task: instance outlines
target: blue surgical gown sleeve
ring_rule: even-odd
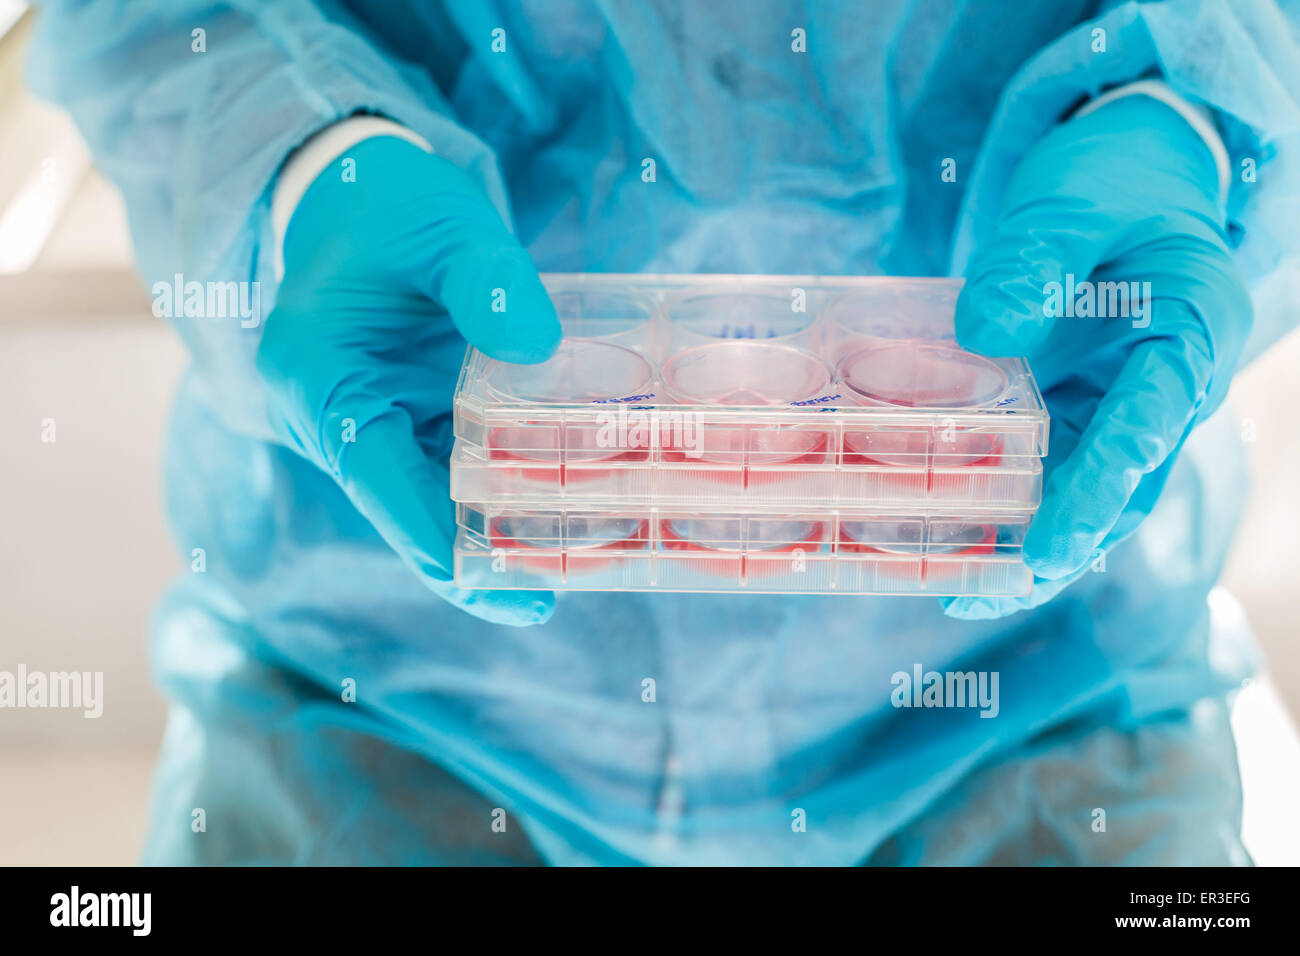
[[[269,203],[276,173],[288,155],[315,132],[357,112],[387,116],[419,134],[442,156],[471,173],[508,221],[503,183],[490,149],[451,118],[448,104],[428,74],[405,65],[330,0],[232,0],[222,3],[170,0],[121,4],[52,0],[41,5],[27,71],[33,90],[70,110],[104,173],[124,192],[139,270],[147,286],[182,275],[186,281],[258,282],[262,317],[271,312],[275,291]],[[172,319],[193,355],[199,385],[229,428],[270,440],[260,384],[252,367],[261,328],[242,329],[239,322],[181,317]]]
[[[1230,156],[1231,174],[1226,210],[1237,265],[1252,291],[1255,320],[1242,360],[1247,363],[1296,325],[1299,315],[1293,305],[1300,290],[1300,244],[1295,227],[1300,206],[1300,11],[1295,4],[1258,0],[1167,0],[1161,3],[1105,3],[1097,16],[1071,29],[1027,61],[1007,85],[989,125],[963,203],[954,238],[952,272],[961,275],[979,244],[996,223],[1001,199],[1016,164],[1034,143],[1078,106],[1107,89],[1144,77],[1160,77],[1182,97],[1211,109]]]

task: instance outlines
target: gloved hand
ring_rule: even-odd
[[[1036,575],[1032,594],[1020,599],[957,598],[944,601],[948,615],[967,618],[995,617],[1047,601],[1089,569],[1098,555],[1132,534],[1154,506],[1180,446],[1195,425],[1221,404],[1253,320],[1250,300],[1230,255],[1213,156],[1203,140],[1177,111],[1153,98],[1131,95],[1061,124],[1026,155],[1011,178],[998,224],[974,257],[956,311],[956,333],[961,346],[987,355],[1027,355],[1045,396],[1052,430],[1042,503],[1024,538],[1024,558]],[[1050,282],[1066,287],[1068,275],[1076,282],[1150,283],[1145,314],[1102,318],[1048,317]]]
[[[440,597],[488,621],[528,625],[549,618],[555,601],[551,592],[463,591],[452,584],[451,550],[456,530],[446,462],[452,441],[451,402],[467,339],[489,356],[513,362],[536,363],[552,354],[560,339],[559,321],[529,256],[513,237],[482,190],[461,169],[399,138],[378,136],[356,145],[346,155],[355,160],[355,182],[345,182],[335,162],[316,178],[293,213],[284,242],[285,272],[274,311],[266,320],[256,364],[267,385],[274,428],[287,444],[333,475],[353,503],[416,574]]]

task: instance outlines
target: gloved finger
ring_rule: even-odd
[[[1072,454],[1048,477],[1042,503],[1026,535],[1023,552],[1027,564],[1041,577],[1054,580],[1070,575],[1086,565],[1117,523],[1144,477],[1157,470],[1183,441],[1206,394],[1209,344],[1198,322],[1185,321],[1192,310],[1183,302],[1162,299],[1153,305],[1155,328],[1181,329],[1182,334],[1147,340],[1136,345],[1107,394],[1103,397]]]
[[[972,596],[941,598],[945,614],[956,619],[967,620],[995,619],[1039,606],[1053,599],[1070,585],[1097,567],[1104,555],[1135,531],[1150,513],[1164,485],[1175,457],[1176,451],[1157,469],[1144,477],[1113,527],[1081,567],[1060,578],[1050,579],[1035,576],[1029,595],[1012,597]]]
[[[412,292],[436,303],[449,314],[462,336],[490,355],[507,361],[536,362],[545,359],[559,342],[560,325],[530,257],[511,233],[480,184],[454,164],[396,137],[376,136],[359,144],[349,153],[361,169],[388,171],[379,175],[362,175],[342,188],[336,176],[318,175],[289,223],[284,244],[286,285],[325,249],[325,257],[349,269],[330,289],[331,300],[354,298],[364,304],[378,294],[393,297]],[[322,233],[308,212],[329,208],[336,216],[357,222],[357,228]],[[409,177],[420,182],[404,204],[395,207],[391,198],[393,177]],[[354,282],[357,274],[368,274],[374,285]],[[382,244],[372,241],[375,234],[383,235]],[[331,279],[317,275],[314,283]]]
[[[946,616],[960,620],[986,620],[1002,618],[1024,610],[1035,608],[1054,598],[1069,585],[1088,571],[1090,567],[1086,566],[1069,575],[1052,581],[1035,577],[1030,595],[1015,597],[981,596],[962,596],[942,598],[941,605]]]
[[[1057,400],[1057,408],[1053,411],[1050,453],[1044,464],[1049,473],[1067,459],[1077,445],[1093,409],[1102,396],[1086,383],[1068,380],[1057,385],[1050,394]],[[1085,572],[1086,568],[1062,578],[1049,580],[1034,576],[1029,594],[1022,596],[953,596],[939,599],[945,615],[960,620],[983,620],[996,619],[1039,606],[1053,598]],[[1082,418],[1082,424],[1075,426],[1075,417]]]
[[[1027,355],[1048,336],[1060,312],[1048,290],[1060,288],[1062,297],[1070,274],[1082,280],[1104,259],[1113,243],[1114,219],[1098,210],[1091,201],[1064,195],[1047,195],[1025,200],[1008,211],[981,247],[967,271],[967,281],[956,303],[955,328],[958,342],[964,349],[988,355]]]
[[[483,353],[504,361],[527,363],[542,362],[552,354],[560,341],[561,329],[557,314],[531,259],[482,193],[463,173],[453,167],[445,172],[445,183],[430,212],[433,220],[424,224],[421,237],[425,258],[414,278],[419,289],[447,310],[462,335]]]
[[[554,609],[554,596],[551,592],[471,591],[458,588],[452,583],[452,548],[457,528],[449,499],[447,470],[427,456],[416,441],[411,420],[403,409],[390,405],[383,413],[357,426],[354,439],[343,444],[338,453],[338,478],[347,495],[385,540],[436,594],[456,606],[489,622],[524,626],[545,621]]]

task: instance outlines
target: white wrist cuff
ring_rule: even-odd
[[[1180,114],[1207,145],[1213,157],[1217,172],[1220,202],[1225,201],[1230,187],[1231,169],[1228,152],[1214,125],[1212,112],[1206,107],[1190,102],[1178,94],[1164,81],[1152,79],[1144,79],[1111,89],[1080,107],[1072,116],[1079,117],[1086,115],[1113,101],[1135,95],[1144,95],[1162,102]]]
[[[289,222],[300,201],[316,177],[346,151],[361,141],[380,136],[393,136],[410,142],[430,153],[434,152],[432,146],[420,136],[396,122],[377,116],[358,115],[340,121],[318,132],[292,153],[280,171],[273,192],[271,207],[271,222],[275,252],[275,278],[280,281],[284,274],[283,245]]]

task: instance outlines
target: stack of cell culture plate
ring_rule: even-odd
[[[1023,536],[1040,498],[1049,416],[1027,365],[1020,358],[985,358],[959,349],[953,336],[953,312],[960,281],[940,279],[610,275],[552,275],[545,279],[565,331],[555,356],[538,365],[505,364],[470,348],[457,385],[451,487],[460,525],[455,548],[455,582],[464,588],[962,595],[1023,595],[1033,579],[1021,558]]]

